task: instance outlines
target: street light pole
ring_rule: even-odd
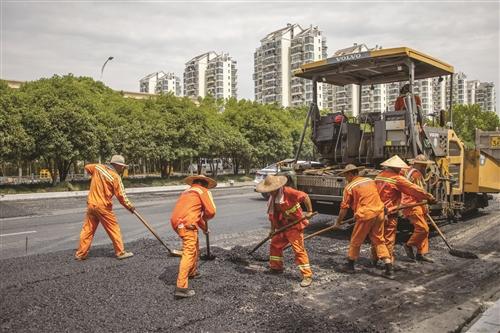
[[[105,67],[108,62],[114,59],[114,57],[110,56],[104,63],[101,69],[100,81],[101,80],[102,82],[103,72]]]

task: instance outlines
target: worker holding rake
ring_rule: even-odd
[[[285,185],[288,180],[286,176],[278,176],[268,175],[265,179],[257,185],[256,191],[262,193],[270,193],[267,211],[271,226],[270,234],[274,233],[275,230],[301,219],[304,215],[300,204],[304,203],[307,210],[305,217],[310,217],[312,214],[312,204],[307,194],[301,191],[299,191]],[[303,230],[309,223],[305,218],[303,221],[272,237],[270,247],[270,269],[272,273],[282,273],[284,269],[283,264],[283,250],[286,245],[290,243],[295,255],[295,261],[302,275],[301,287],[307,287],[311,285],[313,273],[310,267],[308,255],[304,245],[304,239]]]
[[[355,223],[351,236],[348,253],[348,262],[344,265],[343,270],[348,273],[355,273],[354,264],[358,258],[361,246],[368,235],[374,248],[377,258],[383,260],[385,264],[385,270],[384,275],[393,279],[393,268],[389,253],[384,240],[384,205],[379,196],[374,179],[358,176],[359,171],[365,167],[357,167],[352,164],[348,164],[343,171],[338,173],[347,179],[348,183],[344,190],[342,204],[336,224],[339,228],[350,207],[354,213]]]
[[[171,218],[171,223],[172,227],[182,240],[182,257],[179,266],[179,270],[174,297],[177,299],[191,297],[195,295],[195,291],[188,288],[188,278],[195,278],[199,275],[197,268],[199,250],[198,231],[199,227],[204,233],[208,233],[207,221],[213,218],[216,213],[216,207],[209,189],[213,188],[217,186],[217,181],[203,175],[195,175],[184,178],[184,182],[190,186],[180,196],[174,208]]]
[[[404,209],[403,214],[410,222],[414,228],[412,235],[407,242],[403,246],[406,253],[409,258],[432,263],[435,261],[425,255],[429,252],[429,243],[428,239],[429,233],[429,227],[426,220],[426,214],[428,214],[428,209],[427,205]],[[427,166],[435,162],[428,160],[422,153],[413,159],[409,160],[411,167],[403,170],[403,174],[407,180],[423,189],[424,189],[424,176],[426,173]],[[403,194],[402,199],[402,204],[413,204],[418,201],[412,196]],[[415,247],[417,251],[416,257],[412,247]]]
[[[122,181],[120,175],[127,166],[122,155],[113,155],[109,164],[89,164],[85,166],[85,171],[91,175],[91,179],[90,188],[87,200],[87,211],[85,219],[80,235],[80,239],[79,246],[75,255],[75,260],[82,260],[86,259],[91,245],[92,240],[100,222],[112,241],[114,249],[117,259],[125,259],[133,256],[133,253],[125,251],[120,228],[117,221],[116,216],[112,210],[112,198],[114,194],[121,204],[133,214],[135,208],[126,196]]]

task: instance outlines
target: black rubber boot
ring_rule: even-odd
[[[434,260],[430,258],[425,255],[419,254],[417,254],[416,259],[418,261],[432,263],[434,263]]]
[[[394,279],[394,268],[392,263],[386,263],[385,266],[385,270],[383,274],[386,278],[393,279]]]
[[[192,297],[195,295],[195,291],[191,289],[185,288],[180,288],[176,287],[174,294],[174,298],[177,299],[187,298]]]
[[[342,271],[346,273],[352,274],[355,273],[354,262],[356,261],[348,259],[348,262],[342,266]]]

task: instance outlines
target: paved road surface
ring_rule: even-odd
[[[56,199],[49,202],[18,202],[12,209],[27,209],[26,214],[43,214],[32,216],[0,219],[0,259],[26,255],[26,239],[28,239],[28,255],[76,248],[85,210],[85,198],[71,198],[66,200]],[[217,246],[217,240],[225,235],[267,227],[268,223],[265,214],[266,202],[250,187],[214,191],[214,197],[217,207],[217,215],[210,225],[213,237],[213,244]],[[135,196],[131,196],[131,200],[136,204],[138,211],[168,243],[174,247],[178,247],[178,240],[170,226],[169,218],[178,194],[167,195],[163,193]],[[126,243],[145,237],[154,238],[137,218],[115,202],[114,206]],[[108,244],[112,245],[103,228],[99,227],[92,245]]]

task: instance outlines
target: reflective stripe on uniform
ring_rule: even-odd
[[[294,214],[299,208],[300,210],[300,204],[298,203],[292,207],[288,209],[284,212],[286,214],[284,215],[289,215]]]
[[[184,192],[195,192],[199,194],[200,195],[204,194],[203,193],[203,192],[204,191],[199,188],[195,187],[191,187]]]
[[[375,179],[375,181],[380,181],[393,184],[397,184],[397,180],[395,179],[389,178],[378,176]]]
[[[356,180],[346,186],[345,190],[348,191],[352,190],[354,187],[360,184],[372,181],[374,180],[367,178],[362,178],[358,180]]]
[[[207,191],[208,196],[210,200],[212,206],[214,210],[214,214],[216,212],[216,208],[212,195],[210,191]]]
[[[283,261],[283,257],[279,256],[271,256],[269,257],[271,261]]]
[[[297,265],[298,268],[303,269],[308,269],[310,268],[310,264],[300,264],[302,265]]]
[[[102,175],[110,181],[113,182],[113,176],[106,170],[100,166],[98,165],[95,166],[95,167],[100,173]]]
[[[120,189],[121,192],[124,199],[125,204],[130,207],[133,206],[126,195],[125,190],[123,185],[123,181],[122,183],[121,178],[118,178]]]

